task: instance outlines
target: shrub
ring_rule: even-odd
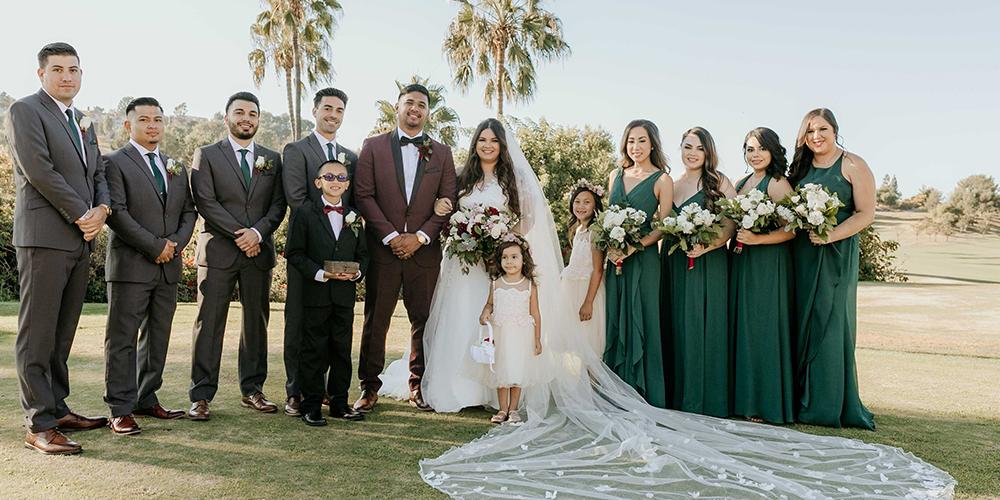
[[[908,280],[902,269],[895,264],[896,257],[894,253],[899,247],[898,241],[890,239],[883,240],[873,226],[868,226],[859,233],[860,260],[859,273],[859,280],[864,281],[903,282]]]

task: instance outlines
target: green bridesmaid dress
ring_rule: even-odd
[[[874,430],[873,414],[862,404],[859,394],[855,355],[857,307],[856,301],[859,266],[859,235],[824,245],[813,245],[804,230],[794,240],[793,255],[797,302],[797,328],[796,353],[798,392],[798,420],[803,423],[835,427],[851,426]],[[854,214],[853,187],[842,175],[843,154],[830,168],[817,168],[810,165],[808,172],[798,184],[819,183],[837,195],[844,205],[837,213],[836,218],[839,224]]]
[[[749,417],[757,417],[772,423],[794,423],[794,367],[791,341],[794,328],[794,276],[790,241],[777,244],[743,246],[741,253],[732,252],[729,288],[729,323],[735,346],[733,354],[735,361],[734,394],[734,414]],[[753,188],[766,194],[772,177],[768,175]],[[737,184],[737,192],[743,189],[750,175]]]
[[[651,246],[636,252],[622,262],[622,274],[617,276],[614,265],[608,265],[606,272],[606,346],[603,360],[621,379],[633,387],[650,405],[666,408],[665,387],[659,317],[659,292],[660,262],[655,246]],[[610,204],[632,207],[647,213],[647,220],[643,225],[644,231],[649,231],[651,222],[659,204],[654,192],[655,181],[663,172],[655,172],[637,184],[630,192],[626,193],[623,182],[623,168],[619,170],[609,198]]]
[[[728,256],[725,248],[718,248],[695,259],[693,269],[688,270],[688,258],[683,250],[677,249],[672,255],[668,255],[669,241],[664,241],[664,248],[661,254],[665,273],[669,273],[669,290],[674,357],[673,362],[673,409],[725,418],[732,414],[732,342],[728,322]],[[686,205],[697,203],[704,208],[705,192],[700,191],[674,209],[679,212]]]

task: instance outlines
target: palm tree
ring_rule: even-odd
[[[255,84],[258,88],[265,77],[268,60],[272,63],[277,74],[284,74],[288,100],[293,139],[301,137],[301,95],[303,88],[302,73],[304,65],[308,84],[313,88],[332,79],[334,71],[328,58],[330,53],[329,42],[338,23],[337,16],[343,9],[337,0],[264,0],[267,8],[259,14],[255,23],[251,28],[254,49],[248,56]]]
[[[429,134],[435,137],[441,142],[449,146],[455,147],[459,135],[460,121],[456,112],[451,108],[444,105],[445,86],[429,83],[429,79],[423,79],[418,75],[414,75],[409,83],[403,83],[395,81],[400,92],[409,84],[420,84],[428,88],[429,98],[429,115],[424,130]],[[373,130],[369,133],[369,137],[387,132],[397,127],[397,119],[394,106],[390,101],[380,100],[375,103],[379,113],[379,117]]]
[[[549,61],[568,57],[572,51],[563,39],[562,22],[554,14],[540,8],[541,0],[478,0],[475,5],[468,0],[453,0],[462,4],[460,10],[449,26],[443,47],[443,51],[454,73],[453,85],[464,93],[475,80],[486,79],[484,102],[491,107],[495,94],[497,105],[497,117],[502,119],[504,100],[523,103],[531,101],[536,89],[536,76],[533,58]]]

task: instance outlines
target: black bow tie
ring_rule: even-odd
[[[408,144],[412,144],[417,146],[421,146],[425,139],[422,133],[420,136],[413,138],[406,137],[401,135],[399,139],[401,147]]]

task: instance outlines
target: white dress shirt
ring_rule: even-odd
[[[337,144],[336,140],[328,140],[322,135],[317,131],[314,130],[314,135],[318,141],[324,156],[324,160],[329,160],[328,155],[328,149],[327,144],[332,144],[333,154],[333,160],[337,160]]]
[[[404,180],[406,203],[409,204],[414,186],[417,169],[419,165],[419,148],[414,144],[401,145],[401,154],[403,166]],[[399,235],[398,231],[394,231],[383,239],[383,244],[388,246],[390,241]],[[397,133],[400,138],[405,137],[412,139],[416,138],[408,135],[401,130],[401,128],[397,127]],[[423,235],[425,241],[425,245],[430,243],[430,238],[419,229],[416,234]],[[408,228],[404,227],[404,231],[408,231]]]
[[[159,153],[158,146],[152,151],[146,149],[135,141],[130,139],[130,143],[138,152],[143,159],[145,164],[149,167],[147,154],[151,153],[155,154],[155,159],[154,163],[156,167],[160,172],[164,181],[165,187],[164,185],[165,192],[168,188],[168,182],[169,177]],[[151,173],[153,173],[151,167],[150,169]]]
[[[66,106],[64,103],[53,97],[43,88],[47,95],[55,102],[63,116],[66,116],[66,111],[70,109],[76,122],[77,122],[77,133],[79,137],[79,143],[81,146],[81,150],[80,152],[85,165],[87,160],[85,147],[82,147],[84,144],[83,133],[79,127],[79,120],[82,118],[77,116],[75,110],[73,110],[71,106]]]
[[[344,215],[335,211],[330,211],[327,215],[330,224],[335,236],[339,240],[343,229],[344,221]],[[326,282],[329,280],[325,276],[325,270],[319,269],[314,278],[317,281],[322,282]],[[324,206],[335,207],[343,207],[342,201],[335,204],[330,203],[325,197],[321,197],[324,204]],[[357,275],[350,281],[356,281],[360,276],[360,270]]]
[[[255,143],[252,141],[245,147],[238,144],[230,134],[227,137],[233,149],[237,166],[241,166],[241,161],[243,157],[239,150],[244,149],[249,150],[246,154],[246,160],[249,165],[250,176],[252,177],[254,172],[255,158],[254,154],[255,150]],[[250,228],[257,236],[259,244],[262,240],[262,237],[258,230],[252,227]]]

